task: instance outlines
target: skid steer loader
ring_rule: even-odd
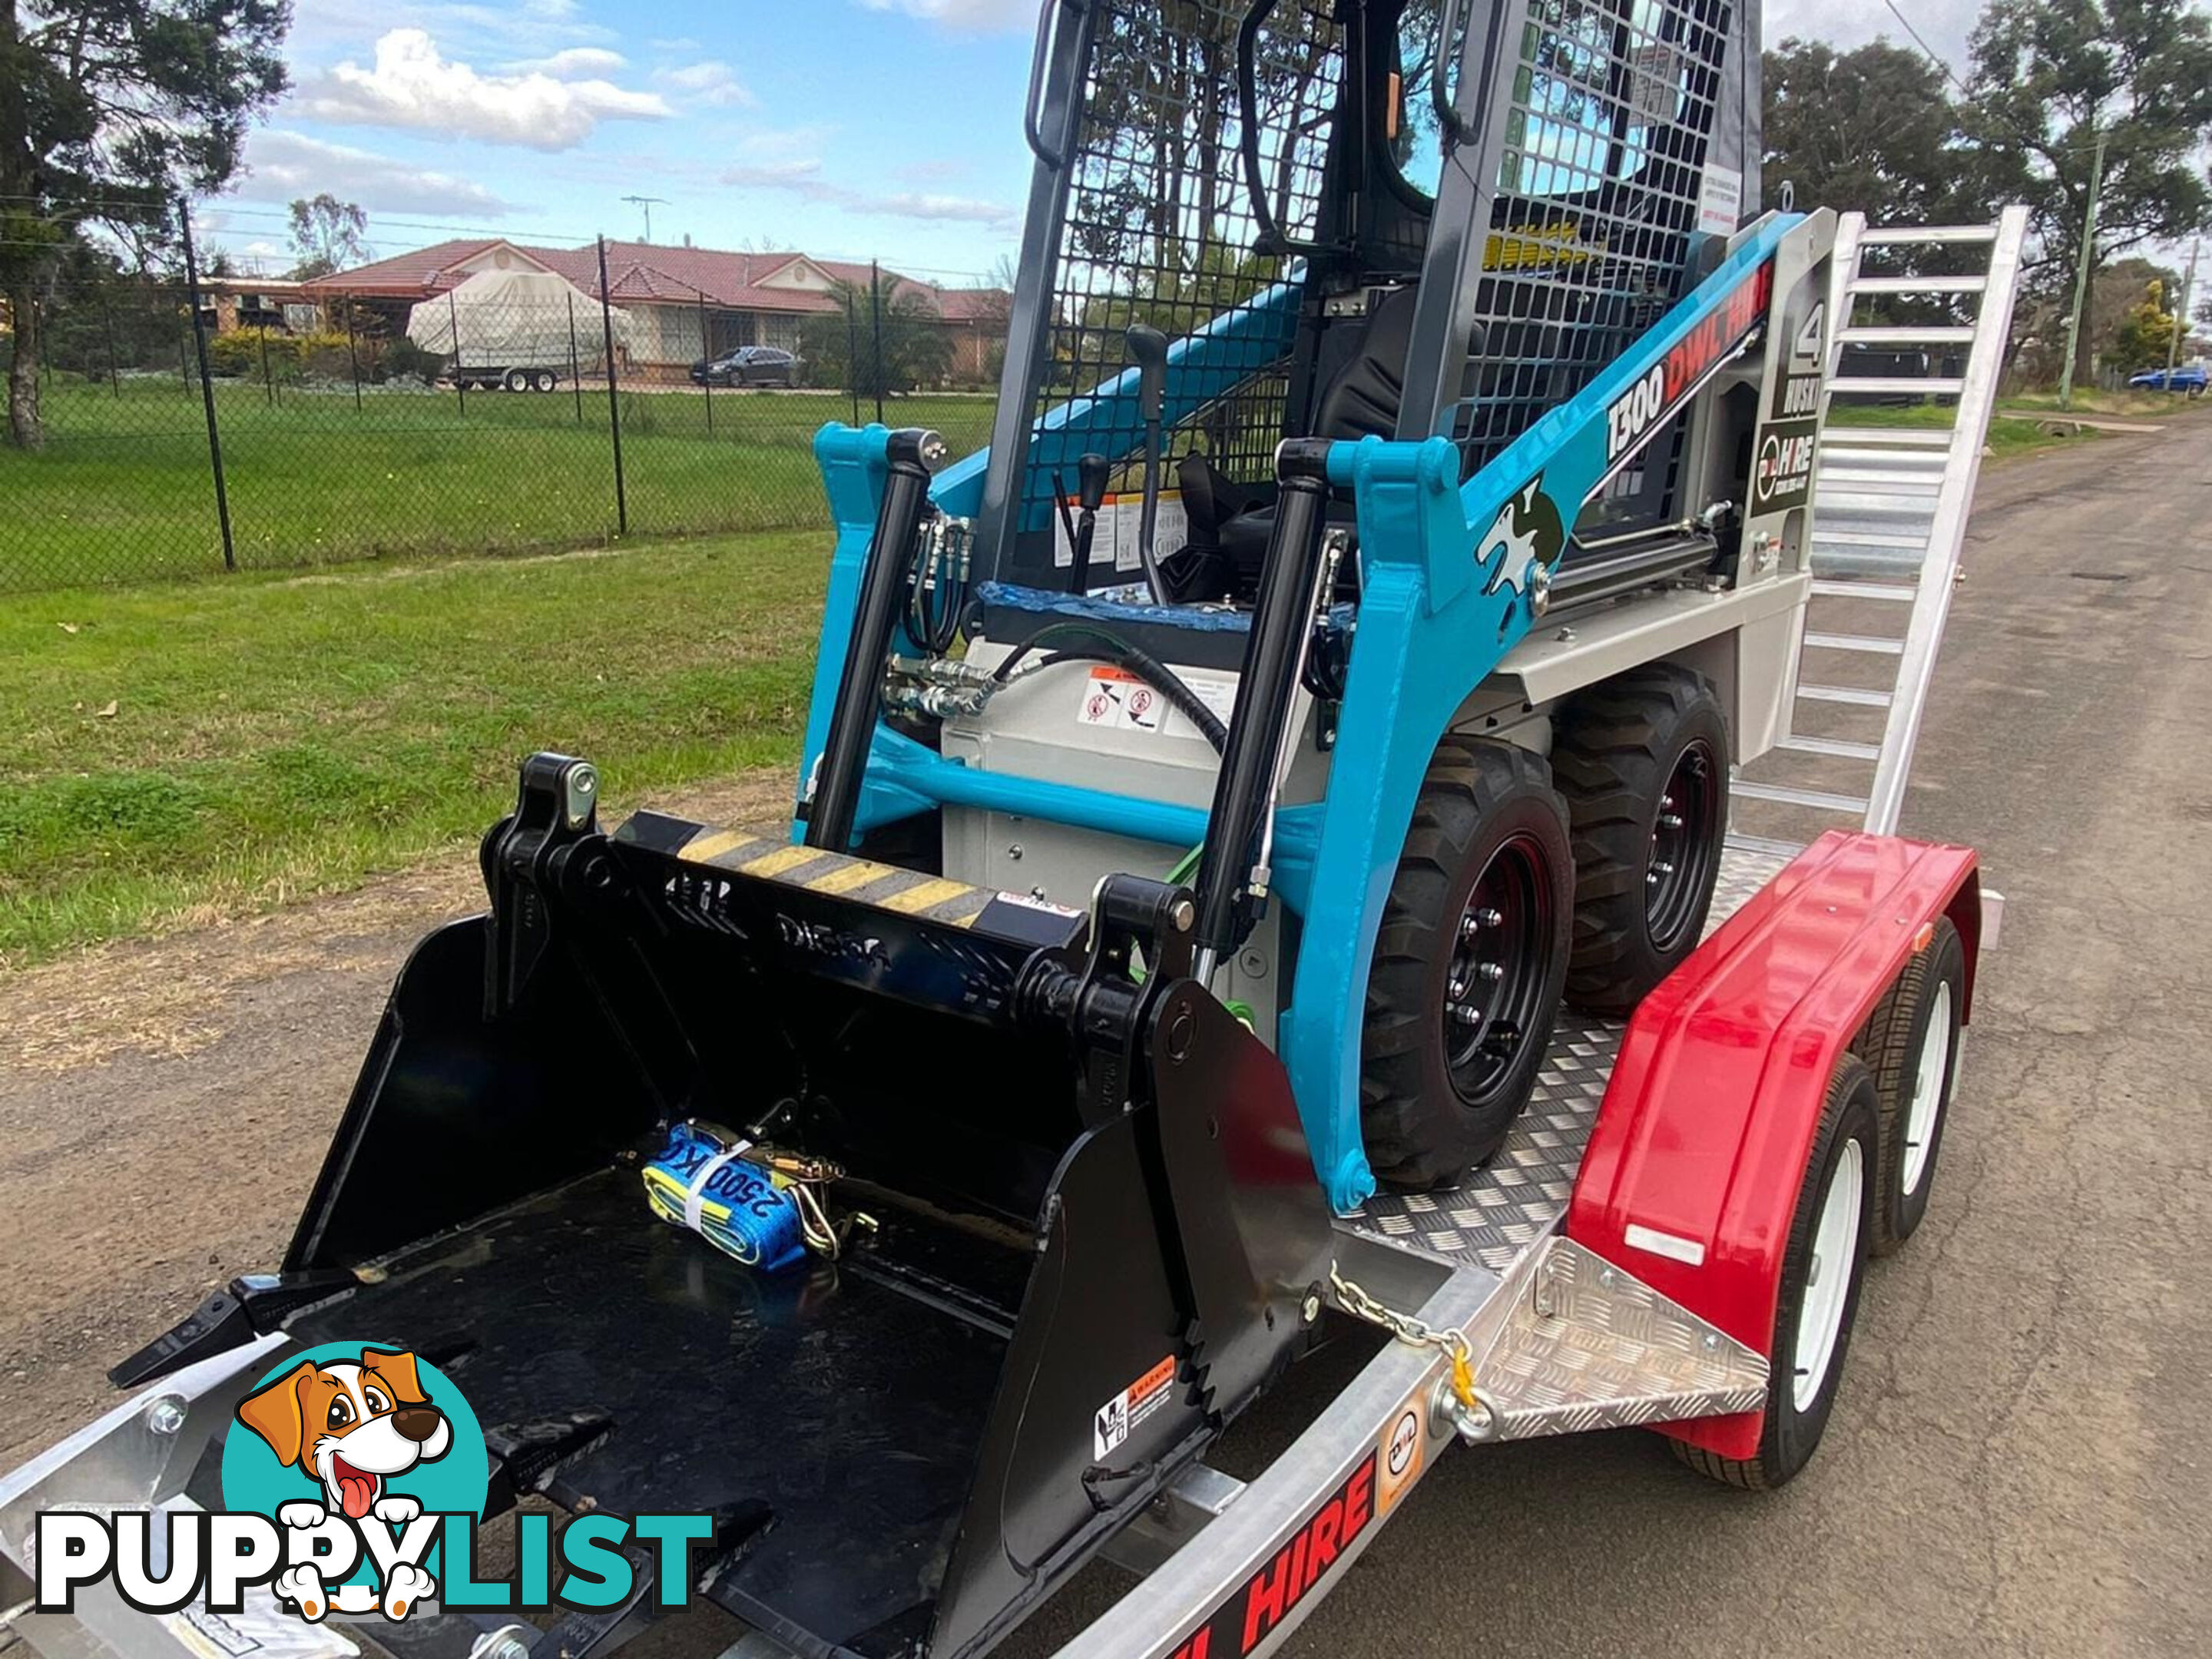
[[[829,425],[815,442],[837,532],[790,836],[637,814],[607,830],[586,761],[538,754],[482,851],[490,909],[427,937],[406,965],[279,1273],[240,1280],[115,1373],[170,1386],[218,1440],[249,1371],[295,1346],[368,1334],[450,1370],[485,1425],[493,1503],[713,1516],[696,1584],[778,1654],[981,1655],[1136,1520],[1190,1512],[1200,1455],[1317,1339],[1334,1308],[1360,1310],[1453,1374],[1437,1408],[1470,1437],[1533,1422],[1469,1384],[1468,1336],[1388,1310],[1463,1295],[1409,1252],[1392,1249],[1332,1226],[1388,1186],[1419,1195],[1490,1157],[1528,1101],[1560,1009],[1628,1012],[1698,946],[1720,868],[1731,770],[1778,737],[1802,629],[1832,215],[1757,214],[1758,8],[1717,0],[1046,0],[1023,125],[1036,161],[993,442],[951,465],[934,434]],[[1422,1462],[1431,1419],[1410,1408],[1306,1470],[1320,1507],[1252,1533],[1251,1612],[1163,1613],[1159,1652],[1256,1651]],[[1596,1423],[1726,1414],[1766,1478],[1786,1477],[1820,1432],[1806,1406],[1761,1429],[1777,1273],[1775,1262],[1728,1334],[1684,1314],[1682,1346],[1717,1370]],[[1818,890],[1827,916],[1957,915],[1971,952],[1972,861],[1843,850],[1745,927],[1783,927]],[[354,1632],[404,1654],[599,1654],[629,1637],[647,1610],[629,1603],[530,1632],[478,1613]],[[1904,933],[1853,956],[1862,1019],[1909,948]],[[1780,1146],[1782,1223],[1729,1270],[1781,1248],[1812,1119]],[[208,1502],[209,1456],[148,1479]],[[1705,1246],[1644,1227],[1678,1264]]]

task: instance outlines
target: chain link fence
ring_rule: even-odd
[[[459,287],[424,301],[280,283],[118,277],[55,288],[39,309],[40,447],[0,447],[0,592],[409,555],[561,550],[653,536],[806,528],[828,524],[811,440],[827,420],[933,426],[959,455],[987,443],[995,398],[983,383],[998,362],[994,339],[927,340],[915,331],[939,326],[869,287],[793,325],[789,349],[732,344],[736,320],[700,295],[616,305],[557,277],[483,294]]]

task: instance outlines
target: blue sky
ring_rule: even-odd
[[[823,256],[881,257],[913,273],[981,280],[1015,246],[1029,167],[1018,130],[1033,8],[1028,0],[678,0],[644,8],[589,0],[435,4],[422,0],[298,0],[288,52],[294,89],[248,141],[248,173],[202,217],[232,251],[285,264],[283,204],[324,189],[366,206],[377,252],[396,252],[466,229],[557,241],[641,234],[643,213],[622,197],[652,196],[653,240],[718,246],[794,246]]]
[[[602,0],[297,0],[289,55],[294,89],[248,142],[246,176],[203,217],[214,240],[275,270],[289,264],[282,229],[284,203],[325,190],[368,209],[374,250],[391,253],[468,231],[559,242],[641,234],[643,214],[623,197],[652,196],[653,240],[715,246],[795,246],[826,257],[878,258],[939,282],[981,281],[1015,247],[1030,167],[1019,127],[1035,0],[667,0],[647,8]],[[1897,28],[1880,0],[1777,0],[1767,8],[1767,39],[1802,32],[1851,45]],[[1899,0],[1934,48],[1958,57],[1978,0]]]

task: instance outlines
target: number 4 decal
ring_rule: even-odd
[[[1825,319],[1826,305],[1824,301],[1814,304],[1791,342],[1791,371],[1795,373],[1820,372],[1822,368],[1822,355],[1825,341]]]

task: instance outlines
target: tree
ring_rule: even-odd
[[[2120,290],[2116,313],[2094,335],[2099,360],[2125,373],[2162,365],[2177,320],[2166,306],[2168,295],[2179,295],[2179,283],[2172,272],[2160,270],[2142,260],[2124,261],[2101,276],[2097,299],[2106,303],[2106,286]]]
[[[311,198],[295,199],[289,204],[289,242],[300,258],[290,276],[296,281],[311,281],[366,262],[372,255],[365,237],[368,222],[363,208],[323,191]]]
[[[927,291],[886,274],[881,287],[880,375],[871,287],[865,283],[833,283],[829,291],[838,309],[809,318],[801,328],[800,349],[809,381],[816,385],[852,388],[865,396],[905,392],[944,380],[951,365],[951,344]]]
[[[1840,54],[1826,43],[1790,38],[1764,55],[1764,153],[1761,165],[1766,207],[1779,208],[1784,183],[1791,185],[1796,206],[1859,210],[1879,221],[1911,224],[1977,216],[1984,204],[1970,202],[1959,116],[1948,94],[1942,70],[1921,54],[1880,40]]]
[[[41,308],[85,225],[100,222],[140,248],[165,242],[174,228],[174,204],[181,195],[217,191],[235,173],[248,121],[283,92],[287,82],[279,52],[290,19],[289,0],[0,0],[0,288],[15,334],[8,388],[9,439],[21,448],[43,443],[39,398]]]
[[[1971,40],[1972,76],[1961,117],[2004,198],[2027,201],[2042,255],[2038,282],[2045,288],[2070,283],[2084,227],[2094,153],[2100,137],[2106,147],[2095,240],[2088,253],[2093,272],[2107,257],[2153,240],[2183,240],[2212,224],[2212,196],[2197,152],[2212,125],[2212,26],[2185,0],[1991,0]],[[2077,380],[2093,349],[2091,330],[2083,328],[2068,375]]]

